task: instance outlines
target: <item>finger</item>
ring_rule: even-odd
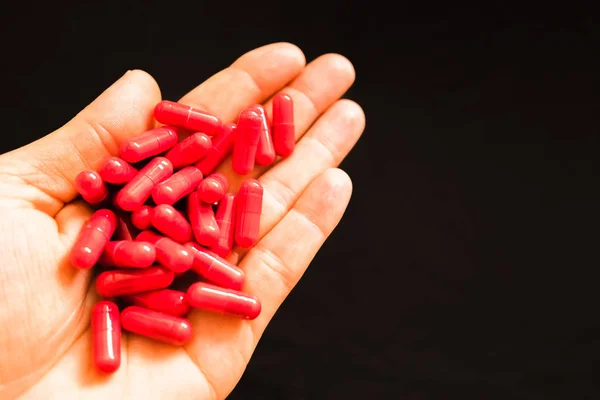
[[[195,336],[190,344],[186,347],[192,358],[204,373],[219,397],[224,399],[240,377],[264,329],[278,307],[300,278],[323,243],[338,223],[348,203],[352,189],[351,181],[343,171],[336,169],[329,169],[314,180],[306,189],[294,207],[248,254],[240,266],[246,271],[248,280],[243,290],[259,297],[262,303],[262,311],[259,317],[251,322],[196,310],[189,315],[194,327]]]
[[[323,115],[300,141],[292,154],[260,177],[264,192],[259,238],[261,238],[275,226],[285,215],[294,204],[303,191],[310,182],[328,168],[338,166],[359,139],[365,127],[365,117],[362,108],[354,102],[349,100],[341,100],[336,103]],[[236,247],[231,259],[235,261],[245,255],[245,250]]]
[[[289,43],[274,43],[253,50],[243,55],[230,66],[211,77],[183,97],[180,101],[181,103],[204,109],[218,116],[224,121],[235,121],[239,113],[245,108],[255,103],[263,101],[289,82],[301,72],[306,62],[304,55],[298,47]]]
[[[297,78],[281,91],[291,96],[294,103],[294,118],[296,142],[300,139],[317,118],[347,91],[353,83],[355,78],[355,71],[349,60],[339,54],[326,54],[312,61]],[[257,166],[252,173],[242,176],[234,173],[231,166],[231,156],[217,169],[226,175],[230,182],[231,191],[236,191],[242,181],[251,177],[258,177],[270,167]],[[272,111],[272,99],[264,105],[268,118],[271,119]]]
[[[54,215],[64,203],[71,201],[77,194],[73,183],[76,176],[83,169],[96,169],[103,158],[110,154],[116,155],[120,142],[137,135],[153,126],[153,108],[160,99],[160,91],[154,79],[143,71],[136,70],[128,72],[104,92],[93,102],[64,126],[43,138],[3,156],[2,163],[3,170],[10,174],[23,177],[26,183],[38,188],[43,194],[40,207],[46,206],[48,214]]]

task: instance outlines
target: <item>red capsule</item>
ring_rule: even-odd
[[[284,157],[288,156],[292,153],[295,146],[295,135],[294,114],[293,99],[288,95],[280,93],[273,97],[272,108],[273,113],[272,114],[273,119],[272,123],[273,139],[274,149],[277,155]]]
[[[107,209],[100,209],[93,214],[91,218],[82,229],[74,245],[70,254],[70,261],[76,268],[85,269],[92,268],[98,261],[105,247],[116,229],[117,219],[116,215],[111,211]]]
[[[98,262],[104,266],[113,267],[138,268],[145,268],[149,267],[154,263],[156,256],[154,245],[145,242],[129,241],[112,241],[107,244]]]
[[[101,296],[108,297],[114,297],[160,289],[168,287],[173,282],[174,278],[173,271],[160,266],[154,266],[149,268],[139,269],[116,269],[103,272],[96,278],[96,287],[97,291]]]
[[[114,372],[119,368],[121,359],[121,348],[120,344],[121,338],[121,328],[119,311],[117,305],[109,301],[101,301],[96,303],[92,311],[91,324],[93,348],[92,351],[94,363],[97,369],[106,373],[110,373]]]
[[[245,274],[241,269],[230,263],[226,260],[211,252],[203,248],[196,243],[190,242],[185,245],[191,251],[194,256],[194,262],[192,269],[198,274],[208,280],[224,288],[241,289],[245,280]]]
[[[240,247],[245,248],[249,248],[256,244],[259,235],[260,221],[260,217],[262,210],[263,189],[261,185],[257,180],[251,179],[243,182],[238,193],[236,201],[235,243]]]
[[[107,157],[99,167],[98,172],[104,181],[113,184],[124,184],[130,181],[137,175],[138,171],[123,159],[116,157]]]
[[[173,271],[177,273],[181,273],[189,270],[192,266],[194,259],[193,255],[189,252],[187,248],[167,237],[162,236],[150,231],[143,231],[136,237],[136,241],[144,241],[154,244],[156,253],[156,258],[157,262]]]
[[[212,146],[206,154],[195,166],[200,169],[205,176],[211,173],[232,151],[237,134],[236,124],[230,123],[232,124],[224,124],[222,127],[221,133],[212,140]]]
[[[191,307],[187,301],[187,295],[184,293],[179,291],[167,289],[161,289],[159,290],[152,291],[126,296],[124,297],[128,302],[134,305],[176,316],[185,316]]]
[[[206,203],[213,204],[219,201],[223,196],[227,190],[229,185],[227,178],[221,173],[214,173],[205,178],[201,183],[198,188],[198,196],[201,201]]]
[[[188,196],[187,211],[195,239],[199,243],[206,246],[212,246],[216,241],[219,235],[219,230],[211,204],[204,203],[199,200],[197,191],[192,193]]]
[[[202,132],[214,137],[220,130],[221,122],[219,118],[208,113],[192,107],[171,101],[162,101],[155,106],[154,115],[157,121],[161,123],[175,126],[187,129],[196,132]]]
[[[184,216],[171,205],[162,204],[155,207],[152,214],[152,223],[155,228],[162,233],[176,242],[183,243],[190,241],[192,238],[192,228]]]
[[[175,173],[170,177],[156,186],[153,191],[152,196],[153,199],[156,204],[167,204],[171,205],[189,194],[197,188],[203,178],[202,172],[197,168],[193,166],[188,166]]]
[[[265,110],[261,105],[255,105],[251,107],[258,113],[262,123],[259,138],[259,142],[255,158],[256,164],[263,165],[268,165],[272,164],[276,156]]]
[[[233,170],[240,175],[244,175],[250,173],[254,167],[256,153],[260,137],[260,133],[262,128],[262,122],[257,112],[252,109],[246,109],[239,114],[237,129],[239,132],[233,147],[232,166]]]
[[[168,150],[177,144],[178,140],[178,133],[176,129],[172,127],[165,126],[158,128],[152,129],[121,144],[120,149],[120,156],[128,162],[135,163],[145,159],[162,153]]]
[[[210,248],[213,252],[222,257],[227,257],[232,250],[235,227],[235,201],[236,197],[234,194],[228,193],[220,200],[215,217],[219,228],[219,236],[215,244]]]
[[[209,136],[203,133],[198,132],[193,134],[179,143],[168,152],[164,157],[170,160],[175,170],[185,166],[193,164],[201,159],[208,151],[212,146],[212,142]]]
[[[152,228],[152,217],[153,207],[149,206],[143,206],[138,209],[134,211],[131,215],[132,224],[137,228],[141,230],[146,230]]]
[[[84,200],[93,205],[100,203],[106,199],[108,195],[108,190],[102,178],[97,172],[90,170],[85,170],[78,174],[75,179],[75,187]]]
[[[191,284],[187,292],[189,302],[192,307],[238,316],[249,320],[254,319],[260,314],[261,308],[261,303],[257,298],[236,290],[223,288],[202,282]]]
[[[121,314],[121,320],[123,329],[144,336],[174,345],[182,345],[188,342],[192,337],[192,327],[190,322],[186,319],[160,312],[136,306],[131,306],[124,309]]]
[[[134,211],[143,205],[150,195],[155,186],[172,175],[173,171],[172,164],[165,158],[161,157],[157,157],[151,161],[128,183],[119,191],[115,200],[117,205],[122,209],[128,211]]]

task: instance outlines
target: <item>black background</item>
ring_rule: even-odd
[[[417,11],[399,3],[397,10],[380,8],[376,3],[322,2],[318,6],[297,2],[235,4],[199,2],[156,5],[142,2],[82,4],[14,4],[4,12],[2,152],[23,145],[59,127],[129,69],[141,68],[155,76],[165,98],[174,100],[252,48],[276,41],[290,41],[302,47],[309,61],[324,52],[344,53],[355,65],[358,81],[346,95],[365,107],[367,131],[342,166],[353,179],[355,191],[346,216],[267,329],[248,368],[230,399],[340,399],[344,398],[427,399],[588,399],[600,397],[599,380],[594,376],[593,363],[600,358],[597,281],[593,272],[598,266],[598,142],[600,41],[591,10],[547,9],[518,10],[491,4],[480,10],[450,6]]]

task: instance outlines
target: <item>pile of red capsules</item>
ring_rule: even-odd
[[[97,210],[82,229],[71,252],[70,261],[75,268],[89,269],[97,265],[100,272],[95,281],[96,290],[104,299],[95,305],[92,312],[93,360],[98,370],[110,373],[116,371],[120,364],[120,345],[121,329],[175,345],[183,345],[192,338],[192,325],[185,317],[192,307],[254,320],[262,309],[258,298],[241,291],[245,280],[244,271],[226,260],[234,245],[246,249],[252,247],[258,239],[263,190],[258,180],[248,179],[241,184],[238,194],[228,193],[228,180],[223,174],[212,172],[232,152],[232,170],[244,176],[253,170],[255,164],[268,165],[274,162],[276,155],[287,157],[294,149],[293,103],[289,95],[279,94],[273,98],[272,124],[269,124],[264,107],[256,105],[242,111],[235,124],[223,124],[219,118],[201,110],[170,101],[162,101],[154,108],[154,116],[163,126],[148,131],[120,145],[120,157],[107,157],[97,171],[83,171],[76,178],[76,187],[82,198]],[[192,274],[194,282],[183,290],[177,282]]]

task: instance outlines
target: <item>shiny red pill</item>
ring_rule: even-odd
[[[93,205],[100,203],[106,199],[108,195],[108,190],[101,176],[96,171],[86,170],[78,174],[75,179],[75,187],[84,200]]]
[[[155,247],[151,243],[135,241],[111,241],[106,246],[98,262],[104,266],[111,267],[138,268],[147,268],[154,264],[156,257]]]
[[[221,173],[213,173],[205,178],[200,184],[198,188],[198,196],[201,201],[206,203],[213,204],[219,201],[223,196],[227,190],[229,185],[227,178]]]
[[[251,107],[256,111],[257,111],[261,120],[261,128],[259,137],[259,141],[256,153],[255,160],[256,164],[261,165],[268,165],[272,164],[276,156],[268,121],[264,107],[260,105],[255,105]]]
[[[124,184],[130,181],[137,175],[138,171],[123,159],[116,157],[107,157],[102,163],[98,170],[98,172],[104,181],[113,184]]]
[[[136,237],[136,241],[150,242],[150,243],[154,244],[156,252],[156,259],[158,263],[168,268],[174,272],[179,273],[185,272],[191,268],[194,261],[194,257],[186,247],[178,243],[167,237],[159,235],[151,231],[143,231]]]
[[[219,235],[219,229],[214,214],[214,212],[211,205],[200,201],[198,195],[198,191],[192,193],[188,196],[187,209],[188,217],[191,223],[193,234],[197,242],[206,246],[211,246],[216,242]]]
[[[121,269],[109,270],[101,273],[96,280],[96,287],[97,291],[101,296],[110,297],[121,296],[165,288],[169,286],[173,281],[174,277],[173,271],[160,266],[154,266],[149,268],[139,269]]]
[[[222,257],[227,257],[231,251],[233,246],[233,241],[235,229],[235,215],[236,209],[235,202],[236,197],[234,194],[228,193],[220,200],[215,217],[219,230],[219,235],[217,241],[211,248],[213,252]]]
[[[152,192],[152,198],[156,204],[167,204],[171,205],[196,190],[202,181],[203,175],[199,169],[193,166],[188,166],[175,173],[170,177],[157,185]]]
[[[294,114],[293,99],[288,95],[280,93],[273,97],[272,106],[272,129],[274,149],[277,155],[284,157],[288,156],[292,153],[295,146],[295,135]]]
[[[120,149],[120,155],[126,162],[135,163],[145,159],[162,153],[170,149],[178,143],[178,133],[176,129],[172,127],[165,126],[158,128],[152,129],[121,144]]]
[[[91,322],[92,340],[93,343],[92,352],[94,364],[98,370],[107,373],[115,372],[119,368],[121,360],[121,328],[119,310],[115,303],[108,301],[101,301],[96,303],[92,310]]]
[[[160,157],[156,157],[151,161],[128,183],[119,191],[115,201],[119,208],[128,211],[134,211],[142,206],[150,195],[155,186],[172,175],[173,171],[172,165],[166,158]]]
[[[240,247],[245,248],[249,248],[256,244],[259,235],[260,221],[260,217],[262,210],[263,189],[261,185],[257,180],[251,179],[243,182],[236,199],[235,243]]]
[[[212,142],[209,136],[203,133],[198,132],[191,135],[187,138],[181,141],[166,154],[165,158],[169,159],[172,164],[174,169],[178,169],[185,166],[193,164],[200,160],[209,150],[212,146]]]
[[[191,251],[194,256],[194,262],[192,269],[199,275],[219,286],[234,289],[241,289],[245,280],[245,273],[238,267],[232,264],[210,251],[193,242],[190,242],[185,245]]]
[[[137,306],[131,306],[124,309],[121,314],[122,329],[160,341],[174,345],[182,345],[188,342],[192,337],[192,327],[190,322],[186,319],[160,312]]]
[[[159,231],[176,242],[183,243],[190,241],[192,238],[192,230],[191,226],[183,215],[171,205],[162,204],[155,207],[152,214],[152,225]]]
[[[170,101],[162,101],[155,106],[154,115],[157,121],[164,124],[171,125],[187,129],[196,132],[202,132],[214,137],[220,130],[221,122],[219,118],[206,112],[200,110],[193,107]]]
[[[195,166],[200,169],[205,176],[209,174],[216,169],[219,164],[231,153],[237,134],[236,124],[231,123],[222,125],[221,133],[216,137],[212,139],[212,146],[205,155]]]
[[[91,218],[84,226],[78,236],[70,254],[70,261],[76,268],[85,269],[91,268],[96,264],[110,239],[116,229],[117,219],[116,215],[111,211],[107,209],[100,209],[93,214]]]
[[[141,230],[146,230],[152,227],[152,221],[151,223],[153,207],[151,206],[143,206],[135,210],[131,215],[131,220],[133,225],[137,228]]]
[[[189,302],[192,307],[209,310],[215,312],[237,316],[249,320],[254,319],[260,314],[261,308],[261,302],[255,297],[236,290],[223,288],[210,284],[202,282],[191,284],[187,292]]]
[[[238,118],[237,130],[239,131],[233,147],[232,164],[233,170],[240,175],[244,175],[250,173],[254,167],[256,154],[262,127],[262,122],[257,112],[250,108],[242,111]]]
[[[142,307],[172,315],[181,317],[186,315],[190,309],[190,305],[187,301],[187,297],[186,293],[169,289],[162,289],[125,296],[125,300],[136,306]]]

